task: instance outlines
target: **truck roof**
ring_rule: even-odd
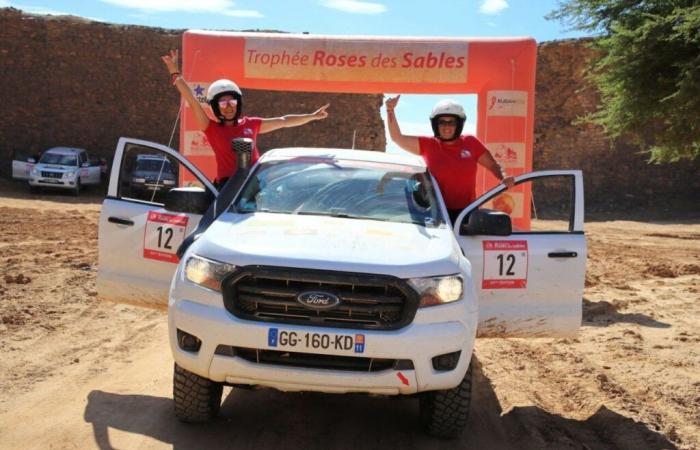
[[[395,154],[377,151],[329,148],[314,148],[294,147],[292,148],[285,148],[275,149],[265,152],[260,159],[261,162],[288,159],[299,157],[310,157],[326,159],[336,159],[373,162],[403,165],[412,166],[418,168],[426,168],[424,160],[420,156],[409,154]]]
[[[54,147],[44,151],[47,153],[66,155],[75,155],[81,152],[85,151],[87,150],[79,148],[63,147]]]

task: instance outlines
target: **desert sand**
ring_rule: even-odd
[[[99,301],[95,287],[97,268],[97,232],[101,195],[94,190],[74,199],[60,194],[29,195],[23,186],[2,180],[0,188],[0,446],[4,449],[317,448],[627,449],[700,448],[700,219],[681,218],[662,221],[588,220],[586,225],[589,253],[582,328],[576,339],[485,339],[477,341],[474,392],[469,426],[458,441],[442,441],[425,436],[420,429],[417,400],[409,398],[386,399],[359,395],[330,395],[227,389],[220,417],[211,424],[194,426],[177,423],[172,410],[172,362],[167,337],[167,314],[163,311]]]

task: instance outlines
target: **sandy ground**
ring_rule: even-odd
[[[54,194],[31,196],[15,183],[0,182],[0,449],[18,449],[297,448],[366,448],[625,449],[700,448],[700,219],[664,221],[589,221],[586,225],[589,249],[583,324],[578,338],[566,340],[480,340],[477,345],[476,380],[469,427],[457,443],[424,437],[418,424],[418,405],[414,399],[389,399],[355,395],[284,394],[270,390],[253,391],[235,390],[225,398],[220,419],[208,425],[186,426],[175,421],[171,398],[172,360],[167,342],[166,315],[160,311],[102,302],[96,297],[97,228],[100,206],[100,193],[91,191],[78,198]]]

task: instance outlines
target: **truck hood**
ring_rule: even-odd
[[[77,171],[79,168],[76,166],[69,166],[54,164],[50,164],[38,163],[33,167],[39,170],[46,170],[57,171],[68,172]]]
[[[258,265],[372,273],[392,275],[402,278],[452,274],[459,272],[459,260],[461,252],[450,228],[443,225],[437,229],[411,224],[319,216],[264,213],[246,214],[225,213],[219,218],[191,248],[192,252],[208,258],[241,266]]]

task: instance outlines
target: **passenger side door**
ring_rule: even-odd
[[[89,158],[87,152],[81,152],[79,160],[80,168],[80,178],[81,184],[86,185],[94,185],[99,184],[100,180],[100,168],[99,164],[94,164]]]
[[[138,155],[154,155],[167,158],[178,175],[175,187],[184,187],[183,180],[188,179],[187,186],[198,186],[210,191],[214,196],[218,195],[217,190],[201,172],[175,150],[159,144],[135,139],[121,138],[118,144],[109,180],[108,192],[101,210],[98,235],[98,258],[99,266],[97,282],[99,298],[120,302],[142,304],[154,306],[167,306],[169,285],[178,263],[176,252],[183,239],[198,226],[201,215],[190,213],[174,213],[164,209],[165,192],[142,188],[142,184],[133,189],[132,172]]]
[[[581,171],[543,171],[521,175],[516,178],[516,185],[531,184],[532,200],[532,219],[530,230],[513,230],[509,235],[492,235],[488,231],[478,234],[468,234],[468,219],[478,208],[496,209],[517,216],[520,212],[513,211],[512,191],[501,185],[486,193],[466,208],[456,220],[454,230],[458,241],[472,268],[472,275],[479,303],[478,337],[559,337],[575,335],[581,323],[582,299],[586,266],[587,248],[583,229],[584,213],[583,181]]]

